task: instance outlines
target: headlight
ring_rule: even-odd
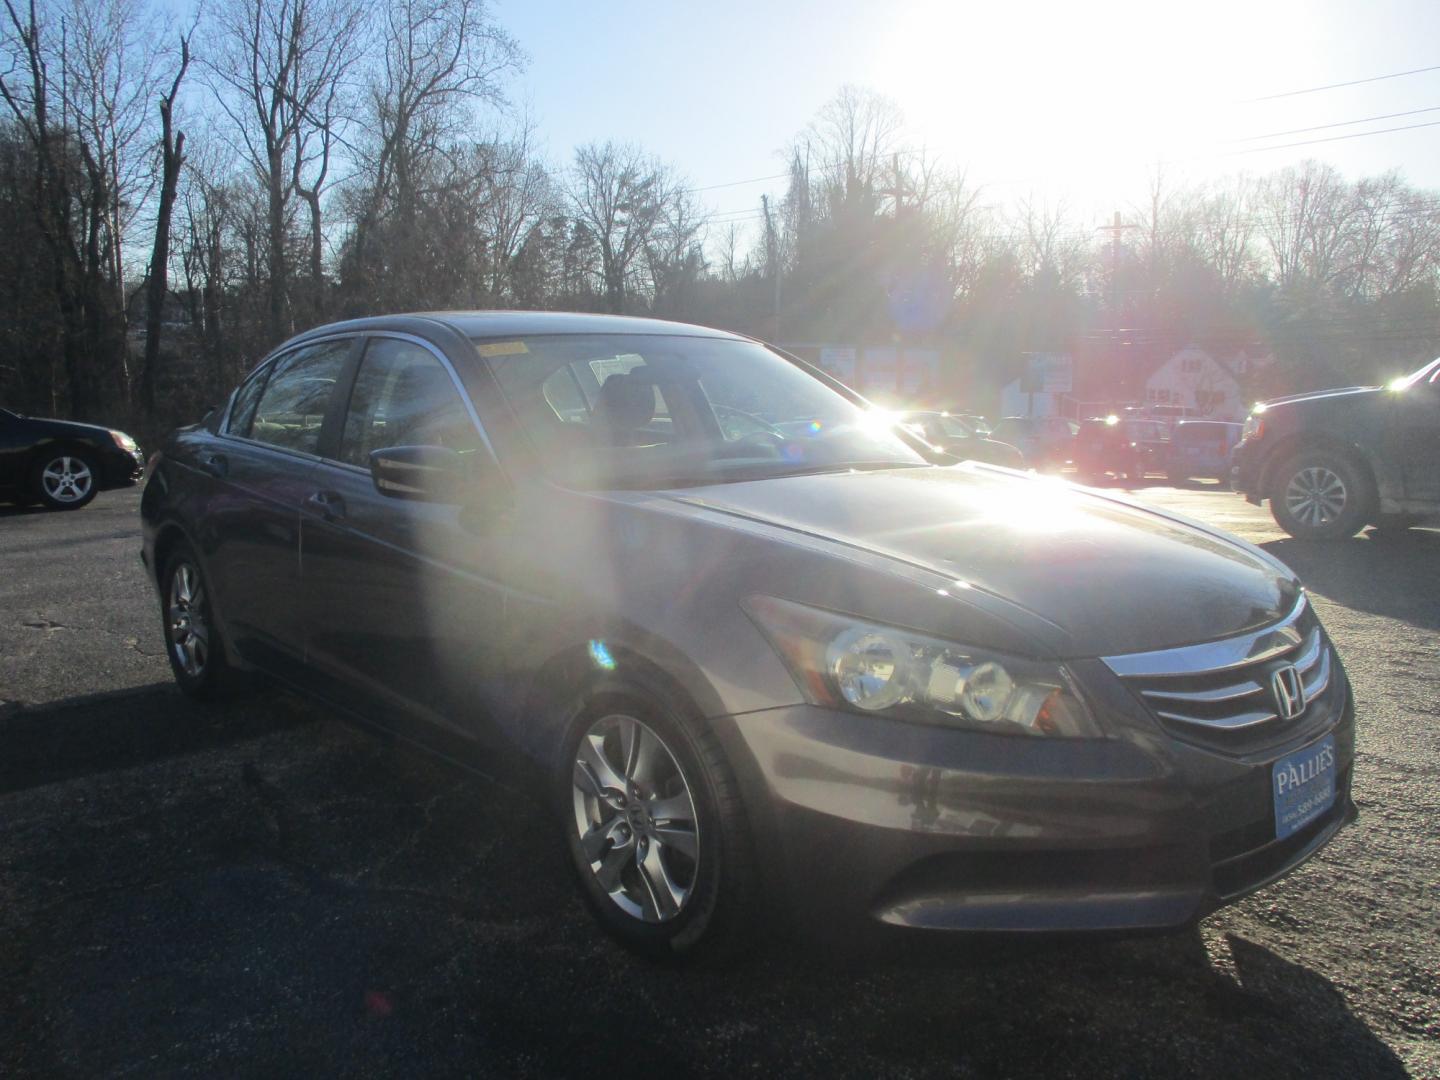
[[[121,450],[132,453],[138,450],[138,444],[132,437],[122,431],[111,430],[109,433],[115,443]]]
[[[781,655],[804,694],[814,704],[893,716],[900,719],[1018,735],[1100,738],[1104,734],[1077,693],[1063,665],[1001,655],[773,597],[756,595],[745,598],[741,604]]]
[[[1257,406],[1247,418],[1242,429],[1242,440],[1260,440],[1263,436],[1265,427],[1264,406]]]

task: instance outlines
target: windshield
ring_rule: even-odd
[[[535,448],[542,471],[557,481],[579,487],[676,487],[827,471],[919,466],[927,462],[892,430],[890,414],[863,409],[800,368],[758,344],[738,340],[656,335],[570,335],[476,342]]]

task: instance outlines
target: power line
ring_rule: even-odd
[[[1433,106],[1395,113],[1379,115],[1366,118],[1319,125],[1229,140],[1234,143],[1255,141],[1341,127],[1392,119],[1426,113],[1440,111],[1440,106]]]
[[[1440,126],[1440,120],[1421,123],[1327,137],[1261,147],[1255,147],[1221,153],[1213,156],[1225,157],[1251,153],[1280,150],[1403,131]]]
[[[1276,93],[1244,100],[1241,104],[1250,104],[1302,95],[1398,78],[1440,70],[1440,65],[1436,65],[1342,82]]]
[[[746,185],[784,178],[790,175],[789,171],[782,173],[698,187],[682,189],[689,193],[694,193]]]

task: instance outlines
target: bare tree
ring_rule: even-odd
[[[1255,230],[1255,184],[1242,175],[1224,186],[1210,192],[1200,192],[1200,208],[1197,224],[1197,240],[1200,257],[1214,272],[1225,295],[1233,297],[1241,284],[1253,276],[1257,269],[1253,245]]]
[[[495,23],[484,0],[399,0],[386,6],[380,25],[380,60],[368,86],[366,190],[351,245],[363,264],[371,231],[386,217],[398,218],[402,235],[414,223],[423,178],[450,148],[466,139],[479,105],[503,106],[502,80],[522,67],[525,57],[513,39]]]
[[[160,189],[151,259],[147,283],[144,362],[141,375],[142,400],[147,416],[153,417],[155,412],[155,390],[160,362],[164,304],[167,296],[172,217],[184,155],[185,134],[174,127],[174,105],[190,63],[190,34],[181,34],[179,65],[168,92],[160,96],[158,107],[161,123],[160,156]]]
[[[892,100],[872,90],[846,85],[820,111],[803,136],[796,150],[813,158],[810,175],[821,182],[823,197],[830,213],[839,213],[843,207],[859,205],[867,211],[872,209],[878,190],[890,180],[900,148],[899,138],[903,128],[903,114]]]
[[[634,145],[609,142],[578,147],[568,192],[573,214],[593,238],[599,252],[601,283],[607,311],[623,313],[641,257],[654,237],[668,208],[680,195],[680,186],[673,180],[669,169]]]
[[[357,46],[368,8],[359,0],[225,0],[213,21],[214,51],[207,64],[220,92],[217,98],[266,197],[268,304],[271,335],[278,338],[290,329],[290,265],[288,241],[296,197],[303,188],[311,213],[311,274],[320,230],[320,193],[328,174],[331,152],[341,135],[337,126],[345,113],[338,104],[361,52]]]
[[[1262,184],[1257,202],[1259,233],[1271,255],[1276,282],[1282,289],[1304,282],[1328,286],[1344,269],[1345,252],[1349,244],[1354,206],[1344,180],[1333,167],[1312,160],[1273,174]]]
[[[106,167],[85,139],[66,127],[64,35],[57,53],[53,26],[47,27],[38,16],[35,0],[22,13],[13,0],[4,0],[5,18],[0,41],[8,69],[0,78],[0,93],[34,158],[30,196],[32,213],[47,252],[48,272],[59,316],[60,346],[71,413],[84,417],[95,412],[110,387],[123,399],[129,393],[124,374],[123,312],[111,273],[113,248],[119,241],[110,228],[111,201]],[[51,109],[57,97],[63,114],[57,125]],[[54,70],[61,72],[61,92],[56,94]]]
[[[64,8],[65,38],[63,61],[64,102],[68,118],[104,179],[104,200],[99,209],[107,233],[114,239],[108,252],[108,275],[115,284],[120,304],[124,303],[126,241],[129,229],[153,185],[148,142],[153,129],[149,103],[161,88],[159,70],[165,51],[154,47],[154,41],[165,33],[164,19],[149,8],[145,0],[68,0]]]

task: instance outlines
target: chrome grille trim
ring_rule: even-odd
[[[1213,720],[1157,710],[1157,715],[1165,719],[1196,726],[1231,731],[1254,727],[1277,719],[1275,712],[1256,711],[1237,714]]]
[[[1199,735],[1207,731],[1220,740],[1280,721],[1270,682],[1273,671],[1286,662],[1296,669],[1308,704],[1324,694],[1332,678],[1332,652],[1317,621],[1310,615],[1303,594],[1292,610],[1280,623],[1226,640],[1173,649],[1101,658],[1164,723]]]
[[[1287,652],[1301,643],[1301,635],[1296,625],[1308,609],[1308,602],[1302,592],[1289,615],[1276,624],[1255,632],[1219,641],[1150,652],[1126,654],[1101,658],[1112,671],[1123,678],[1181,676],[1219,672],[1263,662]]]
[[[1313,700],[1321,694],[1328,688],[1331,672],[1330,650],[1326,648],[1320,653],[1319,660],[1313,681],[1304,681],[1305,695],[1307,703]]]
[[[1159,689],[1145,689],[1140,692],[1147,698],[1196,703],[1215,703],[1240,699],[1263,691],[1263,687],[1252,679],[1237,684],[1201,691],[1170,691]]]

